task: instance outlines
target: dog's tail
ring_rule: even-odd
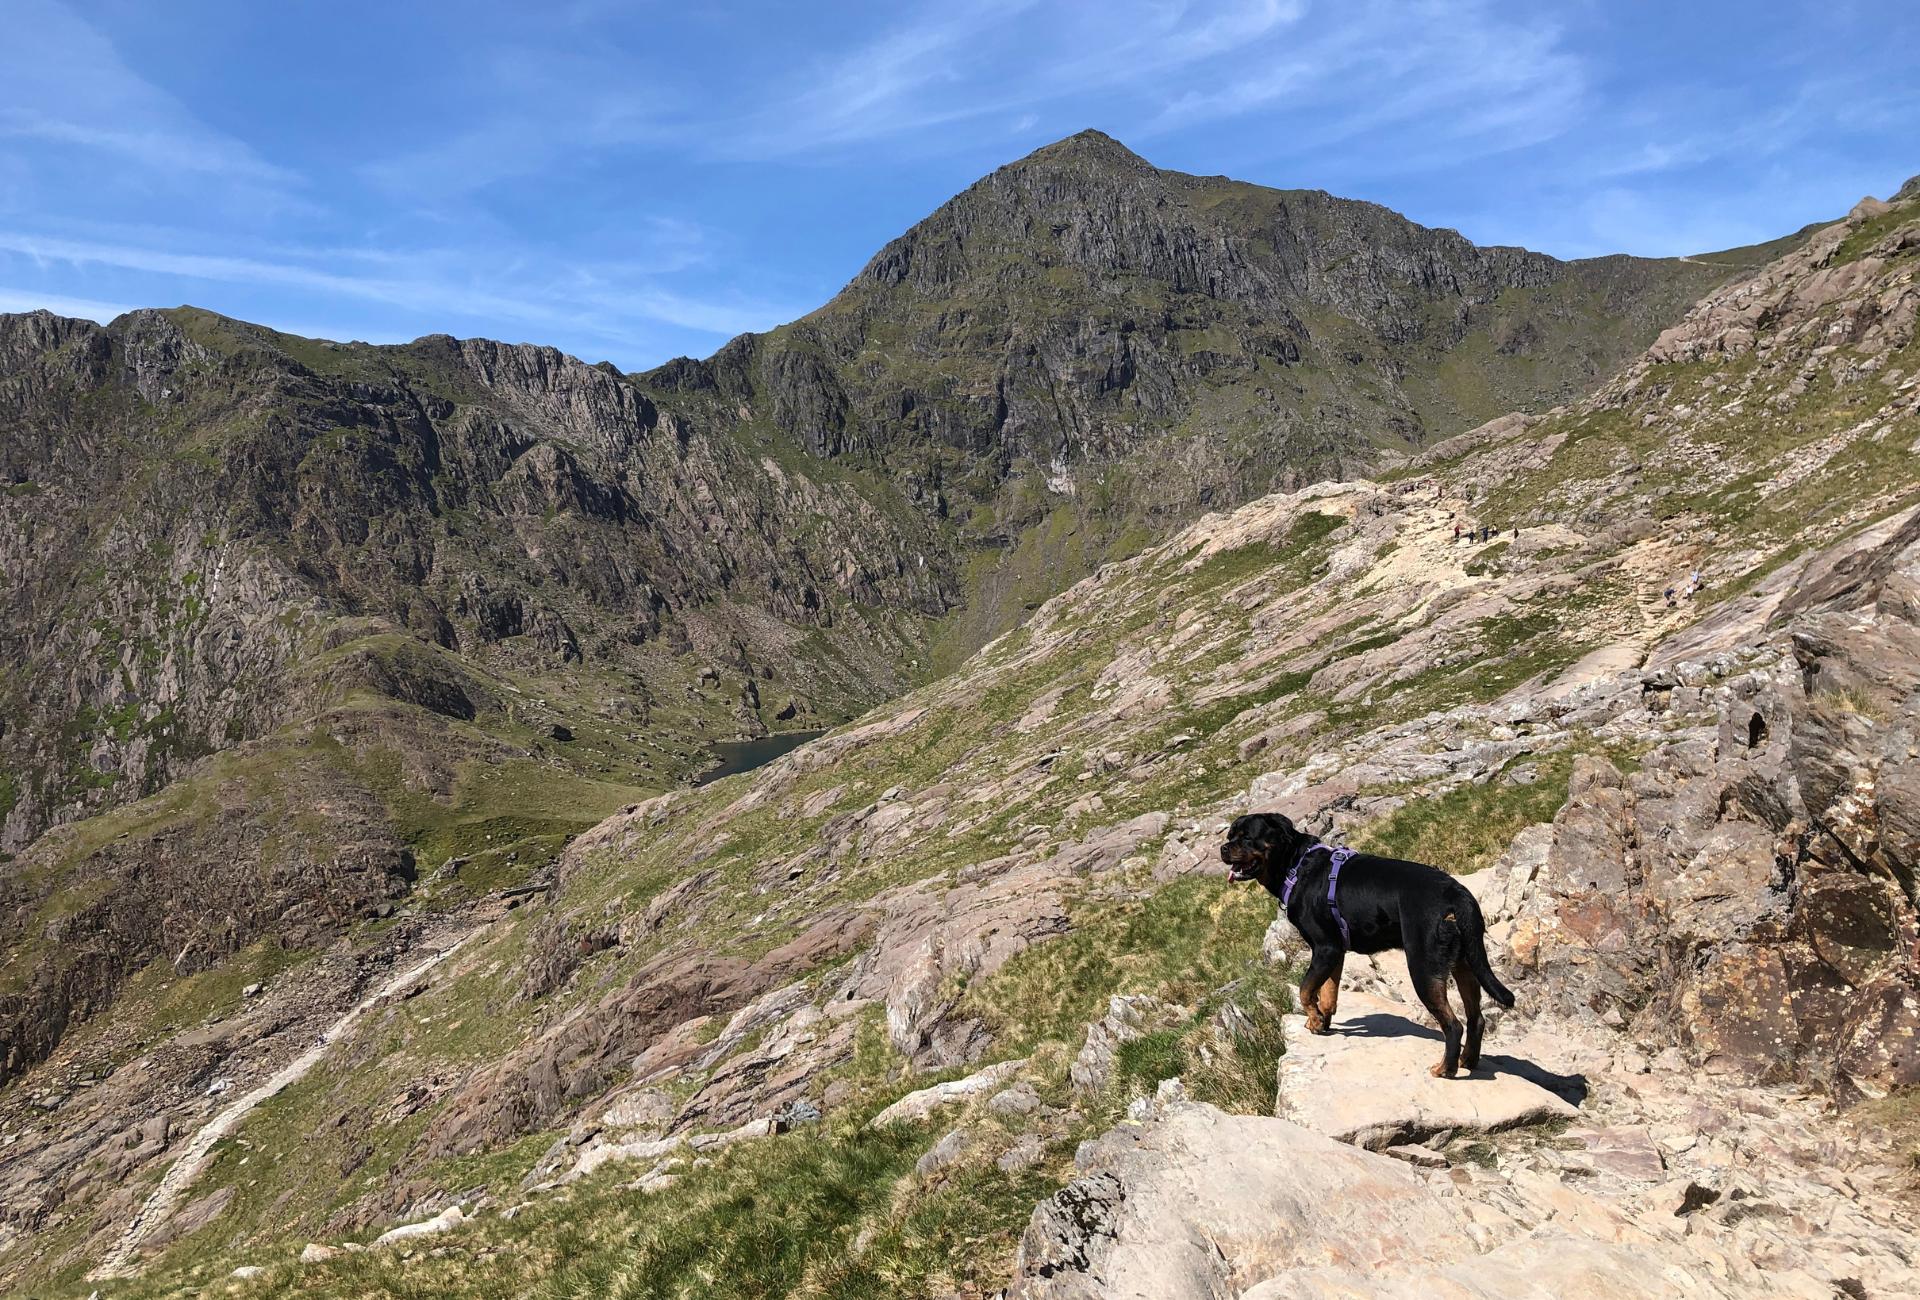
[[[1503,1008],[1512,1009],[1516,1001],[1512,992],[1503,985],[1491,968],[1484,944],[1485,921],[1477,902],[1462,886],[1460,891],[1467,895],[1467,913],[1471,923],[1462,927],[1463,957],[1470,970],[1484,991]]]

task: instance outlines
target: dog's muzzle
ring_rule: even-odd
[[[1244,883],[1255,879],[1254,865],[1249,854],[1233,845],[1223,845],[1220,851],[1221,858],[1226,865],[1229,883]]]

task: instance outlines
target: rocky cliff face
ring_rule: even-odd
[[[629,382],[546,349],[435,339],[389,349],[315,344],[186,309],[132,314],[105,328],[38,314],[1,319],[0,560],[10,577],[0,604],[0,819],[0,940],[8,950],[0,1006],[0,1077],[12,1077],[157,958],[182,975],[212,965],[267,934],[295,948],[317,946],[406,893],[415,871],[479,849],[502,884],[551,858],[565,834],[704,765],[709,738],[840,717],[905,688],[927,624],[958,598],[948,544],[931,518],[856,471],[821,473],[724,430],[696,433]],[[510,816],[493,807],[500,765],[518,765]]]
[[[0,540],[7,569],[3,746],[10,778],[3,843],[16,850],[47,824],[155,791],[197,757],[267,732],[310,706],[314,682],[293,680],[346,636],[390,630],[512,674],[589,664],[630,678],[636,696],[674,696],[693,675],[663,663],[675,650],[718,665],[747,702],[738,724],[751,727],[786,703],[829,715],[899,687],[912,641],[892,625],[941,615],[955,595],[944,542],[924,516],[845,474],[824,479],[743,446],[728,430],[692,431],[630,383],[544,349],[432,338],[399,350],[315,344],[186,310],[136,313],[105,329],[41,316],[9,317],[2,328],[8,387],[0,472],[8,484]],[[793,651],[810,628],[829,634],[844,662]],[[446,696],[443,712],[470,717],[474,706]]]

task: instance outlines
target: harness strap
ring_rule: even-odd
[[[1343,947],[1350,950],[1352,945],[1348,924],[1338,906],[1336,894],[1340,871],[1345,862],[1353,856],[1355,851],[1345,846],[1333,850],[1331,854],[1327,897],[1330,910],[1340,929],[1343,939]]]
[[[1321,842],[1317,842],[1303,850],[1292,865],[1284,882],[1281,898],[1283,911],[1288,906],[1291,894],[1297,883],[1301,867],[1308,855],[1321,849],[1330,853],[1330,864],[1327,897],[1330,910],[1342,934],[1344,948],[1351,950],[1351,939],[1349,926],[1338,906],[1337,897],[1338,880],[1341,868],[1355,854],[1355,850],[1344,846],[1333,848]]]

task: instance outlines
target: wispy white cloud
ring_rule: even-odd
[[[96,158],[93,171],[102,185],[176,188],[221,182],[255,200],[296,203],[297,174],[263,159],[242,142],[199,121],[177,99],[132,70],[105,36],[56,0],[9,0],[4,18],[6,39],[0,41],[0,148],[11,142],[59,146],[48,161],[59,162],[77,151]],[[101,155],[113,159],[113,167],[100,165]]]
[[[473,78],[490,90],[474,123],[457,133],[365,163],[360,172],[373,184],[417,204],[426,195],[443,204],[503,182],[563,170],[611,150],[669,142],[680,123],[675,101],[657,86],[635,83],[631,69],[611,53],[582,54],[576,46],[496,49],[477,59]]]
[[[104,324],[133,309],[126,305],[25,289],[0,287],[0,313],[20,313],[43,309],[61,316],[85,319]]]
[[[40,266],[102,267],[188,281],[281,287],[326,298],[357,300],[424,313],[503,322],[581,334],[612,343],[632,343],[644,322],[660,322],[720,337],[748,330],[764,330],[800,313],[795,304],[771,303],[732,296],[698,297],[661,286],[624,263],[566,265],[557,271],[507,265],[481,255],[455,250],[417,250],[407,254],[377,253],[368,260],[390,273],[350,274],[327,268],[344,260],[336,251],[319,266],[288,260],[44,236],[17,230],[0,230],[0,252],[16,254]]]
[[[273,185],[287,184],[296,179],[290,171],[264,163],[244,148],[219,136],[162,129],[112,127],[52,116],[19,106],[0,107],[0,138],[30,139],[103,151],[161,172],[208,174]]]
[[[959,3],[924,4],[892,31],[804,70],[795,83],[746,116],[709,122],[718,153],[743,158],[777,158],[965,123],[985,123],[1045,105],[1123,89],[1133,94],[1187,69],[1269,39],[1296,24],[1307,10],[1303,0],[1117,0],[1107,5],[1036,7],[1034,0],[963,0]]]
[[[1284,114],[1286,144],[1295,155],[1345,144],[1372,134],[1398,134],[1408,142],[1402,166],[1446,165],[1469,153],[1522,147],[1554,137],[1578,119],[1589,81],[1582,61],[1565,48],[1561,33],[1549,24],[1516,22],[1473,0],[1407,4],[1355,3],[1341,7],[1336,22],[1316,25],[1274,52],[1256,51],[1219,83],[1173,97],[1145,129],[1153,135],[1258,113]]]

